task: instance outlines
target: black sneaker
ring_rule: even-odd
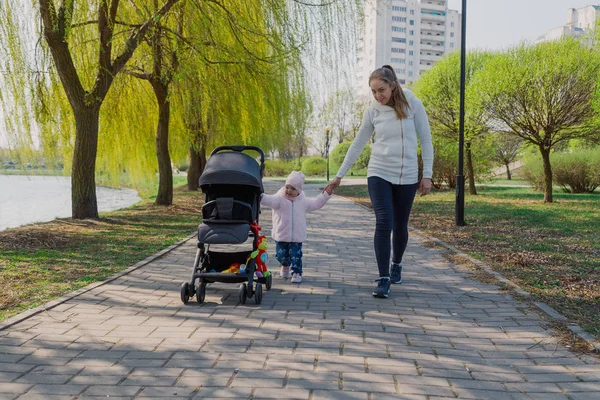
[[[377,286],[373,292],[372,293],[373,297],[384,298],[388,298],[390,291],[390,286],[391,286],[389,277],[382,277],[376,280],[377,284]]]
[[[399,264],[392,263],[391,268],[391,274],[390,279],[392,284],[401,284],[402,282],[402,266],[403,265]]]

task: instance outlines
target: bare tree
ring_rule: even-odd
[[[506,167],[506,173],[508,181],[512,179],[510,164],[516,161],[519,155],[519,150],[523,144],[524,140],[521,138],[509,132],[497,132],[494,139],[496,146],[494,156],[494,160]]]

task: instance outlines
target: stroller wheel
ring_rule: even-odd
[[[240,285],[239,292],[239,301],[241,304],[245,304],[246,302],[247,283],[243,283]]]
[[[181,286],[180,290],[180,294],[182,302],[185,304],[187,304],[189,300],[190,296],[189,293],[189,284],[188,282],[184,282]]]
[[[272,286],[272,274],[266,277],[265,287],[268,292],[271,288]]]
[[[257,283],[254,296],[255,298],[255,303],[259,305],[260,303],[261,305],[262,297],[262,285],[259,283]]]
[[[200,282],[199,286],[196,292],[196,299],[199,305],[203,303],[205,299],[206,289],[206,283],[204,282]]]

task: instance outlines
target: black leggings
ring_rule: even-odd
[[[419,184],[401,185],[395,185],[379,177],[368,177],[368,189],[376,220],[376,226],[374,238],[374,246],[380,277],[390,277],[390,241],[393,246],[393,256],[392,261],[400,264],[408,242],[408,222],[414,198]],[[393,230],[393,240],[389,239]]]

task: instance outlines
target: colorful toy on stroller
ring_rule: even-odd
[[[181,300],[186,303],[195,295],[198,303],[204,303],[207,284],[216,282],[231,283],[241,283],[239,290],[239,302],[245,304],[247,298],[254,298],[257,305],[262,302],[262,284],[270,291],[272,283],[272,275],[266,268],[266,237],[261,235],[258,223],[260,211],[260,196],[264,192],[262,181],[264,166],[264,152],[257,146],[221,146],[212,151],[200,179],[200,186],[205,196],[205,203],[202,208],[203,221],[198,228],[198,249],[195,258],[191,280],[181,285]],[[252,249],[233,252],[219,252],[210,250],[210,245],[238,245],[243,244],[252,237]],[[260,163],[242,151],[256,151],[260,156]]]

